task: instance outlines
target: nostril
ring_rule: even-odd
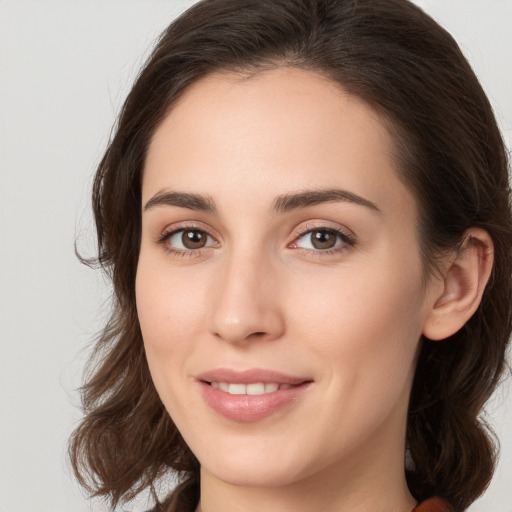
[[[258,340],[268,335],[269,334],[263,331],[256,331],[248,335],[246,339],[248,340]]]

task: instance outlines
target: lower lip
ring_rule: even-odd
[[[200,382],[204,398],[208,405],[218,414],[228,419],[241,422],[250,422],[257,421],[272,415],[286,406],[295,403],[310,386],[312,382],[305,382],[290,388],[260,395],[233,395],[216,388],[205,382]]]

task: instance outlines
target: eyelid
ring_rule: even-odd
[[[218,242],[219,237],[216,232],[211,227],[206,225],[201,222],[195,221],[181,221],[183,222],[178,222],[167,225],[164,229],[163,228],[158,236],[158,239],[168,236],[179,231],[186,230],[195,230],[200,231],[205,233],[214,239]]]
[[[324,230],[328,231],[330,230],[339,233],[344,236],[351,239],[355,240],[356,236],[351,230],[346,227],[336,223],[319,219],[314,221],[309,221],[304,224],[302,224],[295,228],[294,229],[292,234],[293,240],[310,232]]]

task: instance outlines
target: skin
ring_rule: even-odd
[[[405,433],[407,406],[421,334],[437,328],[441,338],[446,332],[435,308],[461,295],[463,288],[432,277],[424,287],[422,261],[417,240],[418,214],[415,198],[398,177],[390,135],[373,109],[315,73],[292,68],[279,68],[245,80],[233,74],[212,74],[189,87],[156,131],[148,151],[142,186],[143,205],[153,201],[143,212],[141,248],[136,281],[137,308],[150,370],[158,393],[191,450],[201,463],[201,509],[205,512],[379,511],[410,512],[416,502],[407,489],[404,472]],[[260,421],[242,422],[222,418],[206,404],[195,380],[200,373],[220,367],[241,370],[263,368],[310,378],[313,382],[299,399]],[[277,196],[322,189],[341,189],[372,203],[373,207],[346,200],[328,201],[276,213],[271,210]],[[216,212],[169,204],[155,204],[154,198],[174,191],[206,195],[216,205]],[[343,236],[335,236],[334,251],[315,248],[308,230],[340,229]],[[185,227],[208,238],[204,248],[188,249],[181,245],[181,232],[162,241],[164,235]],[[445,301],[439,299],[447,289],[453,294]]]

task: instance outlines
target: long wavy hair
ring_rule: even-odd
[[[493,436],[481,417],[482,408],[498,384],[505,367],[505,353],[511,330],[512,229],[508,175],[508,156],[487,97],[454,39],[418,7],[406,0],[203,0],[191,7],[164,31],[126,99],[110,142],[96,172],[92,195],[98,242],[97,262],[112,279],[114,294],[110,320],[98,338],[82,394],[84,418],[70,439],[69,456],[78,479],[92,494],[107,497],[114,507],[150,487],[169,471],[177,472],[181,483],[155,511],[193,510],[199,500],[199,463],[181,437],[157,395],[147,366],[135,303],[135,282],[141,231],[141,180],[148,144],[163,118],[186,87],[213,72],[231,71],[250,76],[263,70],[289,65],[321,74],[378,111],[385,120],[395,143],[398,174],[416,197],[420,210],[420,242],[426,275],[434,270],[437,255],[460,244],[466,230],[474,225],[488,231],[494,243],[494,268],[478,310],[461,330],[442,343],[423,339],[410,399],[406,437],[408,461],[404,468],[411,493],[419,501],[436,494],[462,512],[486,489],[494,470],[497,452]]]

